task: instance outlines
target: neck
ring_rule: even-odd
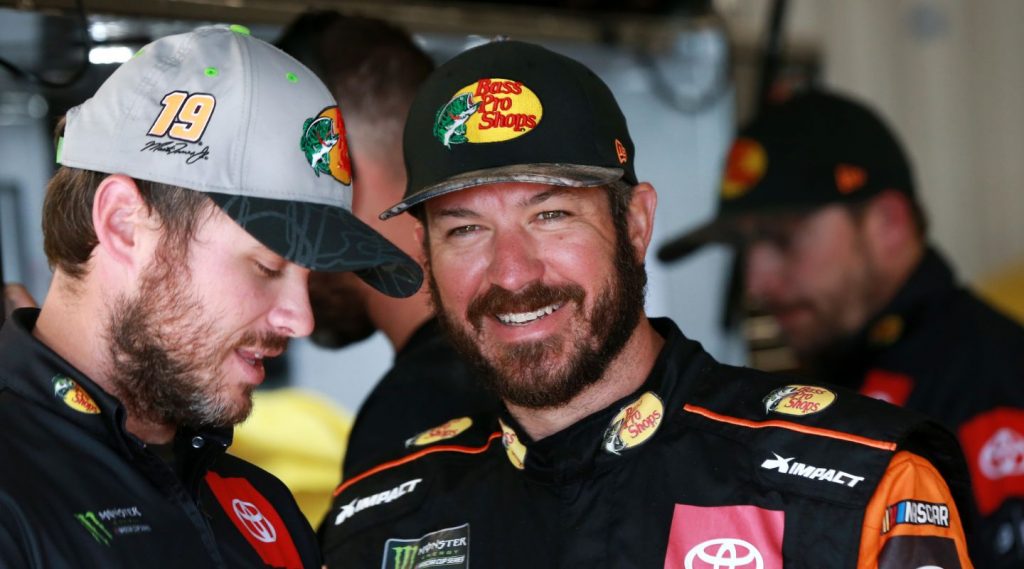
[[[538,409],[522,407],[506,403],[508,410],[533,440],[537,441],[556,433],[603,409],[640,388],[647,379],[664,344],[664,340],[644,316],[619,355],[614,358],[598,381],[591,385],[565,405],[556,408]]]
[[[59,271],[55,275],[49,292],[44,302],[32,333],[35,338],[52,350],[108,393],[117,396],[117,387],[112,378],[114,368],[110,354],[108,333],[104,326],[110,317],[108,307],[112,300],[87,283],[88,276],[81,281],[74,281]],[[173,426],[145,421],[133,416],[130,411],[126,420],[126,429],[144,442],[154,444],[166,443],[173,439],[175,430]]]

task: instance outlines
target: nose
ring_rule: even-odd
[[[492,245],[493,249],[487,273],[490,283],[512,292],[518,291],[527,285],[540,280],[544,272],[544,265],[538,254],[538,248],[536,242],[525,232],[512,229],[504,229],[495,231]]]
[[[763,242],[756,242],[747,247],[745,254],[745,285],[748,296],[755,301],[761,301],[775,297],[783,285],[784,260],[782,252],[778,248]]]
[[[293,266],[293,271],[284,278],[275,305],[269,315],[269,321],[274,330],[278,334],[289,337],[304,337],[311,334],[314,326],[314,320],[309,298],[309,290],[308,281],[310,271]]]

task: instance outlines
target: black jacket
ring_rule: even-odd
[[[393,367],[374,388],[361,406],[350,435],[344,459],[343,479],[354,475],[406,451],[406,441],[423,431],[439,425],[449,419],[463,416],[497,414],[500,404],[496,396],[481,385],[441,332],[436,319],[432,318],[417,329],[405,345],[396,355]]]
[[[178,433],[173,444],[174,466],[125,430],[125,410],[116,400],[31,335],[39,311],[28,309],[16,311],[0,331],[0,567],[27,568],[100,567],[236,568],[241,567],[320,567],[320,558],[314,534],[284,485],[269,473],[224,453],[231,441],[230,428]]]
[[[958,435],[970,468],[977,507],[981,515],[974,554],[979,568],[1024,568],[1024,329],[956,284],[951,268],[936,251],[929,249],[918,267],[892,301],[855,336],[824,360],[816,371],[820,377],[841,382],[854,389],[928,415]]]
[[[412,567],[708,568],[719,567],[856,568],[862,546],[880,569],[914,566],[969,567],[956,505],[967,499],[967,473],[953,436],[917,415],[837,388],[793,385],[792,380],[720,365],[667,320],[651,320],[667,341],[646,383],[637,392],[541,441],[530,441],[512,418],[504,414],[500,423],[481,420],[471,428],[344,482],[321,529],[327,566],[408,569]],[[949,490],[931,463],[949,482]]]

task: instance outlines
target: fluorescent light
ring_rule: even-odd
[[[98,46],[90,49],[89,56],[90,63],[95,64],[119,64],[129,60],[133,55],[133,49],[123,46]]]

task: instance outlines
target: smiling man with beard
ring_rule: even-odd
[[[70,110],[59,130],[58,160],[62,165],[48,185],[43,214],[44,245],[55,275],[42,309],[17,309],[0,331],[0,563],[3,567],[321,567],[315,536],[285,487],[271,475],[226,453],[233,427],[250,413],[252,391],[264,380],[264,359],[281,355],[289,338],[309,335],[313,325],[307,287],[310,270],[352,271],[383,293],[408,296],[420,288],[423,274],[415,262],[351,214],[350,171],[342,118],[329,92],[308,69],[239,26],[211,27],[154,41],[115,71],[90,100]]]
[[[499,419],[454,420],[414,439],[411,452],[343,482],[321,530],[327,566],[402,569],[417,567],[562,567],[733,568],[826,567],[891,569],[917,566],[971,567],[958,508],[969,504],[966,469],[953,436],[921,417],[829,385],[766,375],[717,363],[670,320],[644,314],[644,259],[652,235],[656,190],[636,177],[634,148],[622,112],[604,82],[578,62],[528,43],[494,42],[460,54],[434,72],[417,94],[405,126],[404,145],[408,182],[404,200],[381,214],[383,219],[408,211],[416,217],[433,300],[445,332],[504,401]],[[452,138],[442,128],[452,101],[466,99],[474,110]]]

